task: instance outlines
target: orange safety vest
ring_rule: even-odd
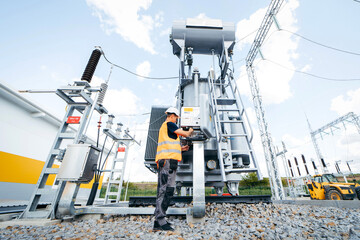
[[[168,132],[167,121],[165,121],[162,125],[159,132],[158,144],[156,157],[155,161],[156,163],[161,159],[172,159],[180,161],[182,160],[181,149],[180,140],[178,135],[176,140],[171,138],[168,136]]]

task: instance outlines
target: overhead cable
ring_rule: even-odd
[[[255,30],[248,34],[242,38],[236,41],[236,43],[237,43],[245,39],[257,31],[259,30],[257,29],[255,29]]]
[[[334,81],[360,81],[360,79],[355,79],[357,78],[351,79],[344,79],[330,78],[317,75],[303,71],[302,71],[295,69],[290,68],[281,64],[268,59],[263,59],[272,63],[288,70],[307,75],[317,78],[325,80]]]
[[[138,77],[145,78],[145,79],[158,80],[176,79],[179,79],[179,77],[153,77],[143,76],[129,70],[108,60],[104,52],[101,48],[102,47],[96,47],[100,49],[101,49],[102,52],[105,60],[110,64],[125,71]]]
[[[353,51],[348,51],[333,47],[320,43],[303,36],[299,34],[286,29],[280,29],[280,31],[284,31],[292,34],[304,39],[305,40],[306,40],[313,43],[321,46],[327,48],[337,51],[349,54],[360,56],[360,53],[352,52]]]

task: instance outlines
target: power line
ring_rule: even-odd
[[[112,65],[125,71],[138,77],[145,78],[145,79],[158,80],[176,79],[179,79],[179,77],[149,77],[140,75],[129,70],[121,66],[114,63],[107,59],[107,58],[104,51],[100,48],[102,47],[96,47],[99,48],[101,50],[104,57],[107,62]]]
[[[290,33],[310,42],[321,46],[327,48],[337,51],[349,54],[360,56],[360,53],[352,52],[353,51],[348,51],[333,47],[326,45],[310,39],[299,34],[286,29],[280,29],[280,31],[284,31]]]
[[[334,81],[360,81],[360,79],[342,79],[330,78],[321,76],[306,72],[295,69],[290,68],[279,63],[273,61],[269,59],[263,59],[272,63],[288,70],[307,75],[317,78],[325,80]]]
[[[245,39],[257,31],[259,30],[257,29],[255,29],[255,30],[248,34],[242,38],[236,41],[235,43],[237,43]]]

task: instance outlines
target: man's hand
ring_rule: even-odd
[[[189,128],[189,130],[188,130],[190,134],[190,137],[194,131],[193,128]]]
[[[188,151],[189,149],[189,145],[184,145],[186,146],[181,146],[181,151]]]
[[[189,129],[188,131],[184,131],[184,130],[180,128],[175,131],[173,132],[176,133],[178,135],[185,137],[187,137],[192,136],[190,135],[194,132],[193,128],[189,128]]]

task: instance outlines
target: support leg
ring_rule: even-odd
[[[193,198],[193,217],[196,218],[203,218],[205,215],[205,186],[204,163],[204,146],[203,142],[198,141],[200,142],[193,142]]]

